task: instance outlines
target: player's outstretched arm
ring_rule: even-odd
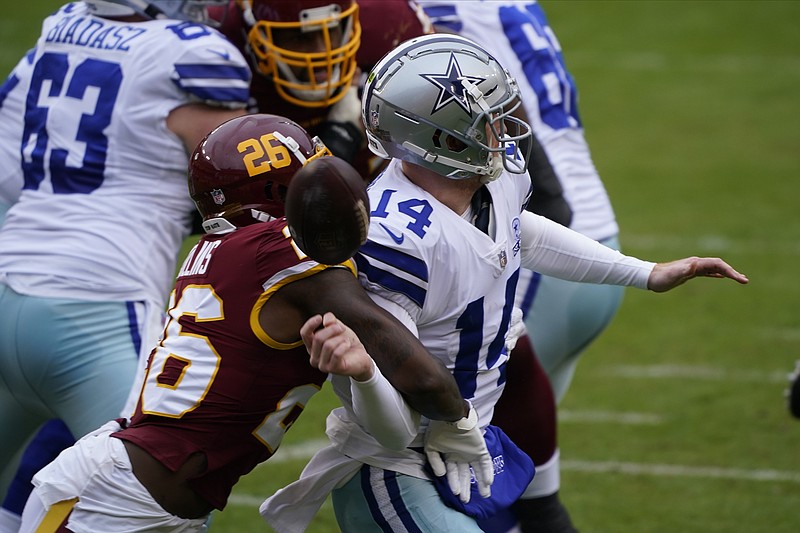
[[[666,292],[682,284],[691,279],[699,277],[728,278],[746,285],[749,281],[746,276],[738,272],[720,258],[710,258],[690,257],[665,263],[657,263],[649,276],[647,288],[655,292]]]
[[[743,284],[748,283],[748,278],[734,269],[722,259],[691,257],[663,263],[654,263],[625,255],[581,234],[545,218],[528,212],[523,212],[520,217],[522,232],[521,254],[523,266],[543,274],[572,281],[629,286],[649,289],[655,292],[664,292],[672,289],[695,277],[729,278]]]

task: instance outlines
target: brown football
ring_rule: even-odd
[[[319,263],[330,265],[340,263],[352,257],[366,240],[369,223],[369,200],[364,179],[349,163],[335,156],[327,156],[313,160],[296,172],[290,181],[286,195],[285,214],[291,236],[302,252]]]

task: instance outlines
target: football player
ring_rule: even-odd
[[[0,235],[0,424],[4,432],[0,444],[0,464],[12,474],[16,468],[15,456],[46,419],[60,418],[77,438],[121,413],[135,377],[142,346],[146,351],[159,330],[178,252],[190,228],[193,206],[186,193],[185,176],[188,156],[200,139],[220,122],[245,112],[251,71],[240,51],[207,24],[206,7],[220,0],[153,1],[99,0],[66,4],[45,20],[36,45],[19,63],[0,90],[0,198],[10,205]],[[21,507],[2,513],[0,531],[16,531]],[[34,471],[49,460],[25,467]],[[24,504],[25,494],[13,501]]]
[[[374,176],[382,163],[367,150],[360,118],[359,82],[382,55],[405,39],[431,31],[429,20],[414,3],[404,0],[300,0],[285,1],[264,0],[231,0],[226,11],[217,15],[224,22],[220,29],[250,60],[254,73],[251,90],[255,110],[290,117],[314,135],[318,135],[334,154],[351,163],[365,176]]]
[[[461,396],[452,375],[429,354],[409,331],[371,301],[357,280],[352,259],[333,266],[321,265],[306,257],[292,241],[284,215],[283,196],[293,174],[311,160],[331,156],[327,148],[292,121],[275,115],[256,114],[235,118],[217,127],[200,143],[189,161],[189,192],[203,218],[204,235],[187,256],[178,273],[170,298],[164,330],[151,352],[133,418],[111,421],[70,447],[34,477],[35,488],[24,510],[22,531],[40,532],[71,531],[205,531],[210,511],[224,508],[235,482],[277,451],[284,435],[325,380],[328,371],[340,373],[339,392],[352,401],[355,417],[388,449],[404,449],[415,436],[419,417],[409,406],[440,421],[443,432],[431,443],[441,453],[464,450],[457,458],[491,469],[483,437],[476,425],[464,427],[476,415]]]
[[[574,281],[633,286],[658,292],[667,291],[694,277],[729,278],[744,284],[748,280],[719,258],[689,258],[657,264],[626,256],[572,230],[524,209],[532,190],[521,148],[531,133],[529,125],[511,114],[519,104],[517,83],[495,59],[474,42],[456,35],[435,34],[408,40],[386,55],[370,73],[362,100],[362,114],[372,152],[389,161],[387,169],[370,186],[371,221],[368,240],[356,256],[359,279],[375,300],[413,330],[428,349],[453,373],[462,395],[475,406],[479,428],[490,428],[495,404],[503,391],[511,343],[508,337],[521,267]],[[302,529],[305,518],[293,512],[299,496],[313,494],[324,499],[324,489],[331,490],[337,520],[343,532],[397,531],[481,532],[474,518],[490,515],[526,488],[525,467],[503,454],[516,448],[493,429],[486,434],[492,456],[497,457],[496,442],[505,461],[496,473],[489,498],[474,497],[462,505],[448,497],[447,488],[453,473],[428,456],[431,471],[426,470],[426,455],[414,452],[423,438],[403,451],[387,450],[354,422],[345,407],[328,418],[328,432],[333,444],[312,458],[301,479],[267,500],[261,507],[262,516],[274,527],[286,524]],[[345,470],[341,464],[356,463]],[[447,473],[447,483],[439,481]]]

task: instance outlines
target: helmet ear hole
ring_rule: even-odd
[[[442,147],[441,142],[441,138],[442,130],[440,129],[436,129],[432,137],[432,141],[434,146],[439,149]]]
[[[286,196],[288,188],[287,186],[282,184],[278,184],[277,187],[278,202],[279,201],[284,204]]]
[[[455,137],[451,135],[447,135],[445,142],[447,147],[451,152],[458,153],[462,152],[468,148],[467,144]]]
[[[284,202],[288,188],[286,185],[270,181],[265,183],[264,188],[264,194],[267,200],[274,201]]]

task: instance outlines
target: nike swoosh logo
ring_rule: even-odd
[[[401,234],[399,236],[395,234],[385,226],[381,223],[379,223],[380,227],[382,227],[387,234],[391,237],[396,244],[402,244],[404,240],[404,236],[405,235]]]
[[[213,49],[206,49],[210,52],[218,56],[227,61],[230,60],[230,55],[228,51],[221,51]]]

